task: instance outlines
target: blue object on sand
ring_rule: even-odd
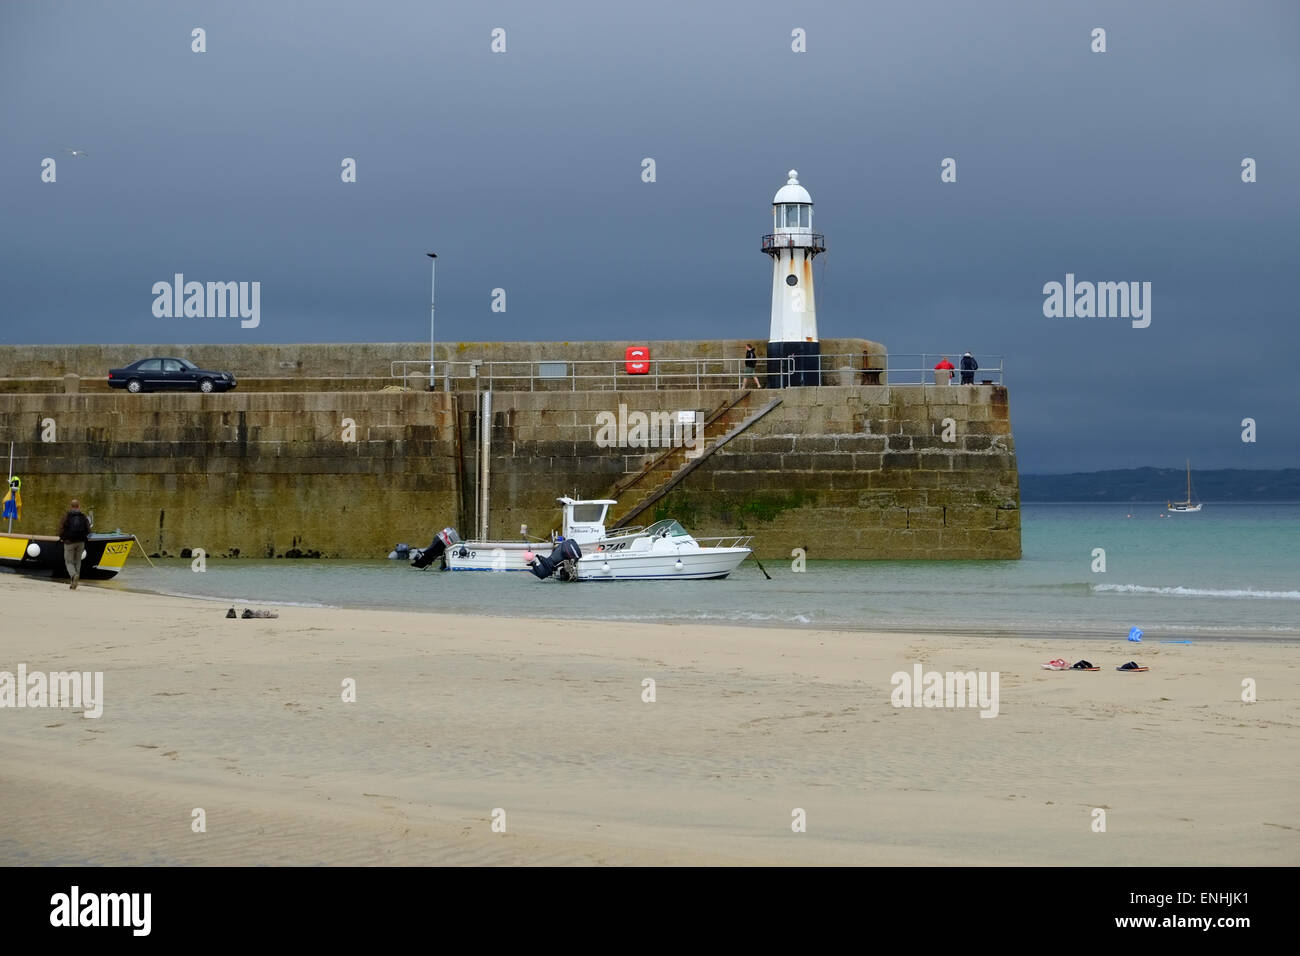
[[[1133,642],[1141,642],[1143,633],[1138,627],[1133,627],[1129,633],[1128,637],[1128,641]]]
[[[1170,640],[1168,641],[1161,641],[1160,644],[1175,644],[1190,645],[1192,642],[1189,640]]]

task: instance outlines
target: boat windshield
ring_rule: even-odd
[[[575,503],[572,507],[572,520],[576,522],[589,523],[596,523],[602,521],[606,505],[602,504]]]
[[[670,536],[674,537],[679,536],[689,536],[687,531],[674,519],[664,519],[653,524],[647,528],[644,533],[649,536],[657,536],[666,533]]]

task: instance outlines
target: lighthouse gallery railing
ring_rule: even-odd
[[[771,252],[786,248],[801,248],[810,249],[815,253],[825,252],[826,246],[825,236],[821,234],[805,233],[779,233],[763,235],[761,242],[761,252]]]

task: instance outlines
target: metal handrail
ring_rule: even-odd
[[[403,388],[407,387],[408,377],[412,377],[412,369],[429,370],[431,364],[427,358],[419,360],[393,360],[390,364],[390,378],[401,378]],[[442,377],[446,376],[448,363],[445,359],[434,364],[435,373],[438,365],[442,366]],[[439,376],[435,374],[433,380],[437,380]]]
[[[609,529],[599,541],[602,541],[621,538],[625,537],[630,538],[639,536],[644,533],[648,526],[640,525],[623,528]]]
[[[691,534],[694,541],[704,547],[728,548],[733,547],[747,547],[755,535],[736,534],[713,536],[698,536]],[[705,542],[718,542],[713,544],[705,544]]]
[[[637,388],[743,388],[746,378],[757,377],[774,385],[796,373],[820,387],[872,384],[896,386],[934,385],[934,366],[943,356],[956,357],[953,384],[961,383],[960,351],[943,353],[899,353],[876,356],[862,352],[754,359],[755,375],[747,375],[745,357],[648,359],[649,371],[643,374],[628,374],[624,359],[593,360],[539,359],[516,361],[484,360],[438,360],[434,365],[434,381],[479,380],[486,389],[538,391],[548,383],[568,391],[605,389],[622,390]],[[979,368],[973,372],[974,383],[1005,384],[1004,356],[985,354]],[[416,370],[428,375],[429,359],[391,361],[390,376],[406,386]],[[563,367],[564,375],[541,375],[541,366]]]

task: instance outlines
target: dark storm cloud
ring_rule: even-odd
[[[439,338],[451,340],[766,337],[770,264],[757,245],[770,223],[770,197],[794,166],[811,192],[831,249],[817,267],[820,334],[876,338],[895,353],[961,351],[1006,358],[1021,469],[1050,472],[1193,461],[1206,467],[1294,467],[1300,440],[1295,393],[1300,346],[1295,300],[1300,19],[1293,3],[1017,3],[777,4],[269,4],[7,3],[0,7],[0,71],[5,139],[0,158],[4,319],[0,342],[407,341],[427,334],[427,248],[439,251]],[[178,272],[191,279],[261,281],[263,319],[255,330],[226,319],[155,319],[150,286]],[[1045,319],[1041,287],[1070,273],[1082,280],[1152,282],[1152,326],[1135,330],[1123,319]],[[1239,442],[1241,418],[1258,419],[1260,443]],[[1240,182],[1242,157],[1259,160],[1259,183]],[[58,183],[39,182],[42,157],[58,159]],[[939,161],[956,157],[958,182],[939,183]],[[342,157],[358,160],[358,183],[340,183]],[[489,52],[491,28],[507,29],[507,53]],[[1092,28],[1107,29],[1107,53],[1089,51]],[[191,28],[207,30],[207,53],[190,52]],[[808,53],[790,52],[792,28],[807,30]],[[489,311],[494,287],[507,289],[508,312]],[[658,182],[641,183],[640,161],[655,158]]]

